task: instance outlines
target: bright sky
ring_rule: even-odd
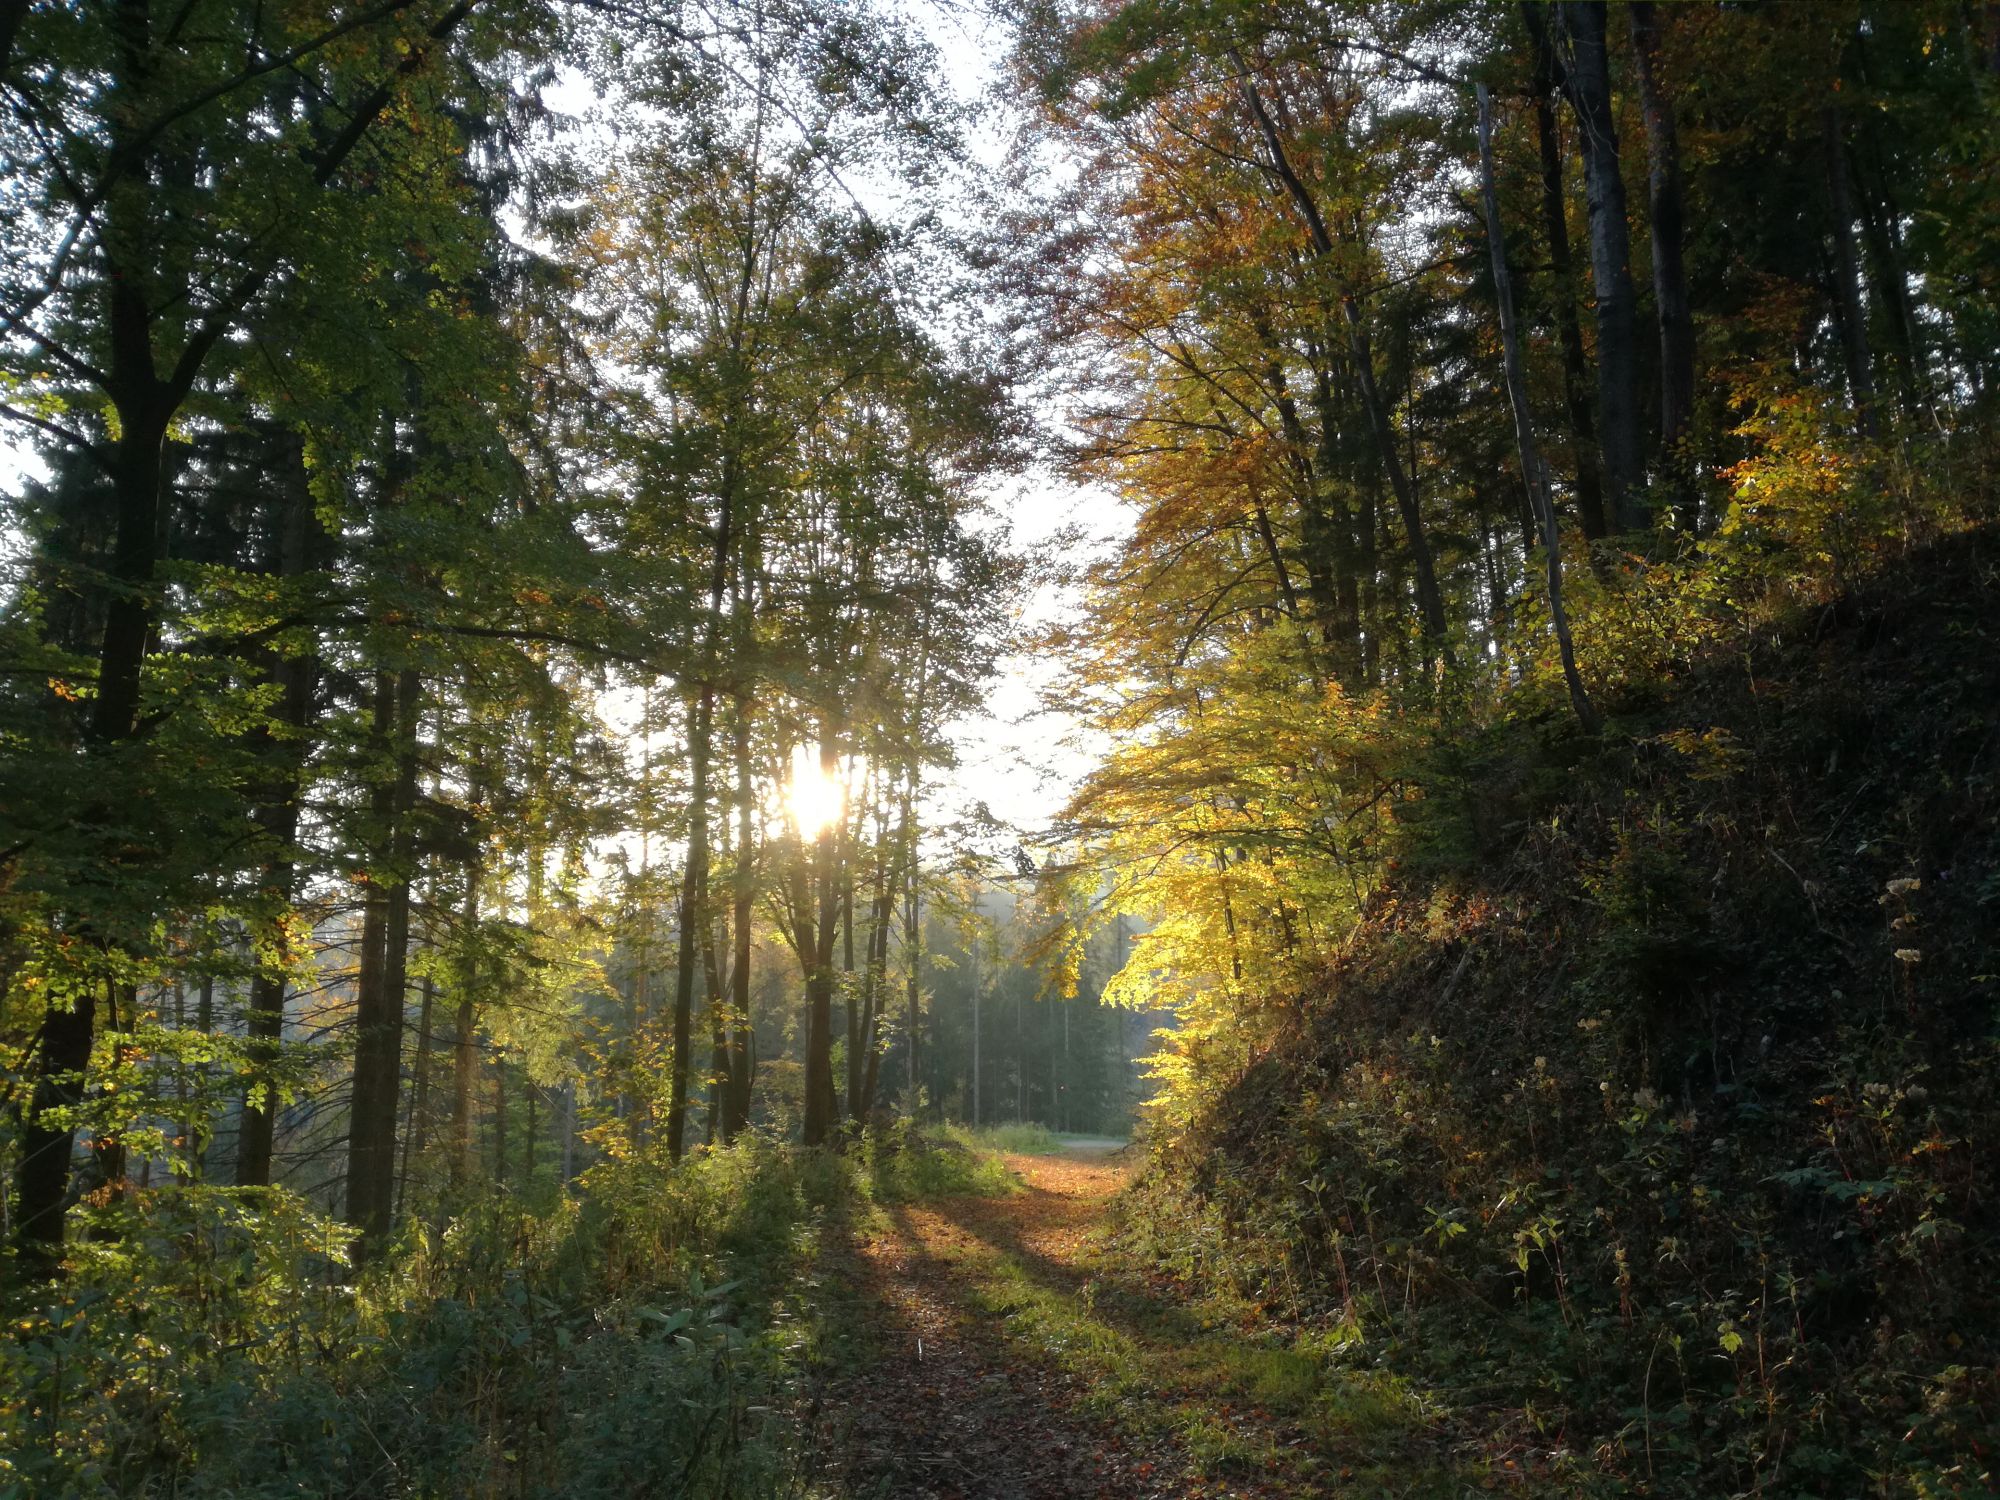
[[[961,761],[935,794],[933,821],[969,812],[978,802],[1029,840],[1052,824],[1073,789],[1102,752],[1102,742],[1071,714],[1043,706],[1043,693],[1061,684],[1061,663],[1031,649],[1005,656],[983,712],[959,720],[949,731]],[[1104,492],[1078,487],[1053,474],[1031,474],[998,489],[991,502],[1006,518],[1015,546],[1028,549],[1051,541],[1066,528],[1083,526],[1092,540],[1087,550],[1103,551],[1130,528],[1129,515]],[[1067,589],[1044,585],[1023,601],[1022,623],[1030,628],[1054,622],[1071,604]]]
[[[966,813],[980,803],[1028,840],[1049,826],[1104,748],[1074,716],[1044,707],[1043,694],[1060,683],[1061,666],[1044,654],[1026,650],[1004,658],[984,712],[961,720],[950,732],[961,762],[933,796],[933,821]],[[1008,527],[1014,546],[1026,550],[1043,547],[1069,528],[1081,528],[1089,540],[1085,551],[1100,554],[1130,531],[1131,516],[1107,491],[1079,486],[1046,469],[996,484],[986,498]],[[907,13],[940,52],[942,81],[965,103],[990,102],[1007,52],[1005,40],[982,9],[948,0],[914,0]],[[985,111],[969,143],[980,160],[997,168],[1008,150],[1011,124],[1003,109]],[[1072,602],[1063,588],[1044,586],[1023,602],[1022,623],[1030,628],[1053,622]]]

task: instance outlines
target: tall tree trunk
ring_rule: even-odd
[[[1900,406],[1905,420],[1913,431],[1921,424],[1935,425],[1934,389],[1929,372],[1923,325],[1912,300],[1907,256],[1893,174],[1884,156],[1880,129],[1865,119],[1849,160],[1872,267],[1872,282],[1881,299],[1894,354]],[[1853,55],[1865,89],[1879,88],[1870,63],[1871,44],[1866,29],[1858,29],[1853,39]],[[1989,19],[2000,12],[1989,0],[1987,7]]]
[[[1695,386],[1694,328],[1684,258],[1684,197],[1674,112],[1659,79],[1660,27],[1654,0],[1631,0],[1628,10],[1648,154],[1652,265],[1661,352],[1661,468],[1668,478],[1674,502],[1676,523],[1684,530],[1696,529],[1698,498],[1691,445]]]
[[[981,1031],[981,982],[979,958],[979,939],[975,930],[970,966],[972,989],[972,1124],[976,1129],[982,1122],[981,1099]]]
[[[406,1122],[395,1199],[395,1212],[399,1217],[403,1214],[412,1159],[421,1157],[426,1144],[429,1106],[430,1059],[435,1003],[435,982],[427,973],[420,981],[421,999],[413,1087]]]
[[[914,768],[905,786],[902,811],[905,855],[905,879],[903,924],[907,1027],[908,1037],[909,1108],[913,1116],[918,1109],[920,1089],[921,988],[922,934],[921,927],[920,878],[912,812],[916,775]]]
[[[477,1025],[478,966],[476,958],[469,956],[457,978],[458,994],[454,1017],[452,1090],[450,1182],[454,1191],[463,1191],[471,1181],[472,1167],[473,1094],[478,1064]],[[469,869],[463,924],[467,939],[477,953],[481,871],[475,865]]]
[[[1534,54],[1536,120],[1541,172],[1542,212],[1550,264],[1551,299],[1563,361],[1565,406],[1573,439],[1578,519],[1586,539],[1601,540],[1607,531],[1597,433],[1590,400],[1590,374],[1572,293],[1574,278],[1558,121],[1552,98],[1561,80],[1549,38],[1546,6],[1537,0],[1524,4]]]
[[[462,994],[455,1009],[454,1028],[451,1182],[455,1189],[462,1189],[471,1181],[473,1145],[473,1095],[478,1065],[476,1003],[468,991]]]
[[[863,983],[863,1016],[860,1036],[864,1059],[858,1094],[849,1111],[856,1124],[865,1124],[874,1109],[880,1074],[881,1054],[880,1044],[881,1016],[885,1006],[884,990],[888,936],[894,912],[895,890],[886,858],[878,862],[876,886],[871,902],[871,918]]]
[[[834,819],[814,839],[812,867],[798,883],[795,924],[799,955],[805,970],[807,997],[807,1043],[802,1136],[805,1146],[814,1147],[832,1143],[839,1117],[832,1063],[832,1002],[835,985],[834,957],[839,925],[839,853]],[[836,743],[831,732],[823,732],[819,747],[821,774],[831,779],[839,764]]]
[[[280,949],[276,966],[260,965],[251,980],[245,1027],[253,1072],[240,1117],[236,1179],[238,1186],[268,1186],[272,1180],[277,1101],[270,1073],[282,1036],[286,973],[296,956],[289,951],[290,927],[282,920],[295,894],[296,871],[292,853],[298,837],[300,780],[304,733],[313,719],[318,666],[314,656],[273,657],[265,668],[280,692],[279,720],[296,733],[290,745],[264,734],[261,749],[275,763],[268,798],[253,814],[270,845],[262,883],[262,897],[273,909],[273,930]],[[307,482],[303,444],[294,439],[288,446],[284,518],[276,571],[281,578],[297,579],[318,565],[324,539]]]
[[[854,938],[855,898],[852,868],[850,864],[843,872],[841,884],[843,960],[842,967],[843,1018],[847,1044],[845,1059],[845,1095],[848,1118],[858,1118],[855,1113],[861,1088],[861,1027],[863,1018],[856,991],[856,971]]]
[[[1867,316],[1854,233],[1855,216],[1849,186],[1843,127],[1838,107],[1829,103],[1821,112],[1824,169],[1829,191],[1829,213],[1835,264],[1836,310],[1852,404],[1860,431],[1871,440],[1877,435],[1872,359],[1868,337]]]
[[[690,796],[688,838],[680,905],[667,1146],[671,1159],[678,1160],[683,1153],[692,1046],[692,1016],[697,924],[705,922],[709,854],[708,811],[711,744],[724,602],[729,586],[735,542],[737,455],[733,445],[725,454],[710,567],[708,598],[701,653],[702,678],[697,699],[689,707]],[[754,268],[754,251],[747,246],[739,280],[733,341],[739,350]]]
[[[756,873],[753,861],[755,826],[749,706],[746,695],[737,694],[733,752],[736,785],[737,843],[732,919],[733,952],[730,976],[731,1046],[722,1133],[723,1141],[730,1141],[748,1125],[752,1090],[751,1025],[751,966],[753,950],[752,922],[756,895]]]
[[[720,945],[714,922],[704,922],[700,932],[703,993],[709,1029],[708,1105],[704,1134],[704,1141],[711,1146],[719,1144],[730,1072],[727,987],[721,965],[721,948],[730,938],[727,930],[722,931]],[[725,812],[718,822],[724,834],[723,854],[729,856],[729,820]]]
[[[1358,656],[1358,625],[1351,612],[1343,609],[1348,591],[1343,589],[1343,565],[1351,575],[1351,546],[1342,545],[1346,518],[1329,513],[1340,508],[1328,485],[1331,471],[1322,453],[1316,458],[1283,364],[1285,352],[1260,312],[1254,325],[1265,352],[1264,383],[1271,393],[1285,439],[1291,477],[1298,504],[1301,554],[1312,611],[1311,621],[1305,621],[1286,559],[1263,502],[1254,503],[1253,513],[1260,542],[1272,566],[1285,609],[1293,618],[1309,625],[1307,641],[1329,647],[1339,678],[1348,679]],[[1316,676],[1325,674],[1316,649],[1310,664]],[[1322,419],[1321,447],[1333,440]]]
[[[1343,311],[1350,333],[1350,346],[1364,410],[1382,464],[1398,506],[1415,580],[1417,598],[1426,640],[1449,656],[1451,651],[1446,643],[1447,622],[1430,544],[1422,522],[1420,505],[1412,477],[1405,469],[1399,455],[1392,426],[1375,377],[1368,337],[1355,298],[1343,297]]]
[[[838,917],[832,829],[822,830],[815,842],[815,881],[818,898],[818,914],[816,920],[802,904],[798,920],[801,951],[807,965],[806,981],[808,1022],[802,1138],[808,1148],[828,1144],[838,1117],[831,1057],[832,1034],[833,952]]]
[[[524,1189],[532,1190],[536,1167],[538,1120],[538,1088],[530,1078],[524,1085],[525,1116],[522,1185]]]
[[[190,1141],[192,1176],[196,1181],[205,1181],[208,1176],[208,1152],[213,1121],[211,1116],[196,1122],[194,1138]],[[216,982],[214,974],[205,974],[199,985],[197,1005],[196,1028],[199,1035],[211,1037],[214,1033],[214,998]],[[206,1085],[213,1075],[213,1065],[204,1061],[196,1070]]]
[[[683,1153],[691,1065],[693,994],[696,968],[698,927],[704,920],[709,854],[708,815],[710,753],[715,690],[706,683],[689,705],[690,798],[687,847],[680,898],[671,1069],[667,1128],[669,1157],[677,1161]]]
[[[1591,256],[1596,303],[1600,440],[1607,502],[1613,527],[1625,533],[1644,531],[1649,522],[1642,484],[1634,289],[1630,268],[1629,229],[1610,84],[1604,0],[1566,0],[1559,6],[1568,53],[1565,74],[1569,96],[1578,121],[1588,200]]]
[[[397,1129],[413,871],[411,817],[417,774],[416,733],[420,680],[414,668],[377,674],[375,732],[379,744],[394,755],[392,775],[375,800],[381,826],[388,829],[386,866],[371,871],[371,892],[364,924],[364,949],[356,999],[356,1046],[349,1144],[346,1220],[363,1232],[363,1254],[371,1253],[386,1238],[393,1220]]]
[[[1540,523],[1546,559],[1549,606],[1566,684],[1574,712],[1586,733],[1596,735],[1602,727],[1578,671],[1563,598],[1560,545],[1551,490],[1533,430],[1495,183],[1492,144],[1491,98],[1485,85],[1477,84],[1482,193],[1502,341],[1505,376],[1525,483]]]
[[[560,1163],[560,1181],[565,1187],[574,1179],[574,1158],[576,1138],[576,1120],[577,1092],[574,1077],[564,1080],[562,1099],[563,1103],[562,1140]]]
[[[496,1187],[504,1189],[509,1181],[508,1144],[508,1094],[505,1052],[497,1049],[492,1061],[494,1148],[493,1179]]]
[[[137,1017],[137,986],[107,984],[105,1033],[111,1055],[113,1076],[128,1066],[137,1064],[143,1054],[132,1044],[131,1031]],[[115,1124],[93,1136],[90,1146],[101,1187],[102,1201],[109,1203],[123,1199],[129,1191],[128,1168],[129,1155],[122,1128]],[[118,1238],[117,1230],[100,1227],[94,1237],[106,1240]],[[100,1097],[108,1099],[115,1087],[108,1079],[100,1091]]]
[[[1930,415],[1929,383],[1921,325],[1910,298],[1908,274],[1896,207],[1878,176],[1876,184],[1861,183],[1858,198],[1874,284],[1880,288],[1894,355],[1899,401],[1904,418],[1913,428]]]
[[[21,1122],[22,1148],[16,1183],[15,1232],[23,1272],[30,1276],[49,1276],[59,1270],[63,1239],[63,1224],[76,1132],[73,1115],[83,1101],[97,1005],[93,985],[77,985],[66,1007],[51,1006],[42,1023],[34,1090]]]
[[[1314,361],[1314,404],[1319,427],[1319,444],[1315,472],[1315,498],[1308,515],[1312,525],[1312,546],[1326,550],[1332,571],[1334,638],[1340,652],[1339,667],[1344,680],[1366,683],[1366,673],[1359,573],[1362,563],[1353,511],[1336,489],[1337,476],[1341,475],[1340,435],[1346,425],[1336,403],[1331,358],[1322,347]]]
[[[1356,570],[1360,579],[1359,616],[1363,623],[1361,670],[1363,684],[1372,687],[1381,681],[1380,653],[1382,634],[1380,599],[1380,553],[1377,543],[1379,501],[1377,486],[1372,480],[1362,482],[1357,491],[1359,501],[1356,518],[1357,560]]]
[[[121,427],[111,464],[117,522],[110,573],[116,588],[107,606],[98,667],[98,694],[86,730],[86,748],[92,759],[110,754],[133,738],[137,724],[140,676],[152,626],[151,591],[157,555],[165,433],[174,406],[152,370],[150,314],[138,289],[113,285],[110,301],[115,405]],[[54,995],[42,1022],[29,1103],[20,1120],[21,1159],[16,1178],[14,1226],[22,1273],[30,1278],[50,1276],[59,1271],[76,1133],[75,1117],[86,1096],[97,1006],[94,982],[85,981],[67,995]],[[85,821],[94,826],[111,818],[109,807],[90,810]],[[92,939],[107,948],[114,940],[107,934]]]

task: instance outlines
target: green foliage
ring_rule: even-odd
[[[902,1125],[863,1140],[848,1157],[789,1150],[757,1136],[672,1166],[655,1153],[603,1160],[586,1173],[581,1197],[562,1196],[543,1209],[498,1196],[405,1228],[378,1264],[357,1275],[348,1261],[354,1234],[285,1191],[191,1187],[131,1192],[96,1211],[69,1280],[13,1307],[0,1365],[0,1494],[253,1496],[525,1493],[585,1497],[649,1485],[665,1493],[791,1494],[812,1435],[796,1424],[792,1391],[819,1355],[821,1313],[814,1274],[827,1226],[874,1203],[1013,1189],[998,1158]]]
[[[1010,1148],[995,1139],[995,1133],[952,1128],[940,1134],[927,1133],[905,1119],[880,1130],[871,1131],[863,1138],[858,1162],[863,1185],[876,1203],[894,1203],[965,1194],[1002,1195],[1013,1192],[1018,1184],[994,1152]]]
[[[954,1135],[977,1147],[992,1151],[1039,1155],[1052,1154],[1062,1149],[1062,1141],[1047,1126],[1034,1123],[1019,1124],[1004,1123],[975,1130],[967,1129],[953,1131]]]
[[[1322,983],[1302,990],[1279,1042],[1233,1078],[1202,1077],[1133,1212],[1127,1241],[1178,1275],[1280,1308],[1330,1371],[1389,1370],[1482,1415],[1466,1439],[1552,1483],[1591,1492],[1989,1494],[1999,1420],[1996,1225],[1982,1165],[2000,1138],[1988,883],[2000,860],[2000,805],[1979,760],[2000,694],[1993,652],[1992,536],[1957,537],[1764,639],[1747,672],[1715,660],[1594,755],[1502,724],[1432,794],[1478,805],[1418,827],[1450,832],[1374,900],[1370,917]],[[1937,712],[1942,693],[1971,716]]]
[[[37,1494],[366,1495],[390,1481],[425,1494],[479,1493],[497,1485],[582,1497],[645,1476],[660,1486],[734,1483],[750,1494],[772,1486],[783,1467],[783,1436],[748,1408],[772,1398],[783,1335],[744,1316],[753,1292],[719,1278],[746,1226],[699,1217],[721,1175],[758,1185],[745,1201],[760,1272],[771,1273],[769,1246],[792,1246],[804,1199],[775,1156],[745,1157],[681,1179],[657,1178],[649,1191],[618,1207],[566,1205],[543,1217],[498,1202],[436,1226],[413,1226],[386,1265],[349,1286],[340,1279],[349,1232],[309,1213],[289,1193],[138,1194],[133,1229],[112,1248],[93,1249],[54,1305],[18,1318],[8,1356],[7,1478]],[[670,1225],[678,1234],[657,1258],[640,1253],[634,1240]]]

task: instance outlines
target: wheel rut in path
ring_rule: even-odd
[[[954,1198],[889,1208],[885,1225],[858,1235],[828,1270],[862,1325],[869,1359],[835,1378],[822,1395],[837,1495],[882,1500],[1041,1500],[1299,1494],[1300,1489],[1264,1485],[1260,1475],[1228,1484],[1202,1477],[1170,1419],[1178,1397],[1168,1389],[1141,1404],[1110,1396],[1093,1369],[1102,1342],[1130,1343],[1093,1312],[1092,1240],[1112,1198],[1136,1170],[1128,1155],[1107,1148],[1071,1148],[1055,1156],[1008,1156],[1025,1187],[1014,1196]],[[1204,1421],[1261,1426],[1261,1414],[1232,1416],[1204,1410]],[[1288,1435],[1257,1433],[1261,1449]]]

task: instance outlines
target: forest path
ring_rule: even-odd
[[[1008,1197],[958,1197],[886,1208],[883,1222],[857,1232],[826,1269],[848,1311],[862,1355],[823,1392],[824,1430],[839,1478],[833,1494],[884,1500],[1067,1500],[1071,1497],[1259,1497],[1331,1494],[1384,1459],[1403,1481],[1436,1473],[1411,1453],[1409,1412],[1328,1400],[1318,1366],[1263,1330],[1194,1302],[1111,1245],[1103,1233],[1112,1200],[1138,1168],[1133,1153],[1075,1146],[1053,1156],[1007,1156],[1023,1187]],[[1332,1456],[1343,1448],[1359,1456],[1347,1463]]]

